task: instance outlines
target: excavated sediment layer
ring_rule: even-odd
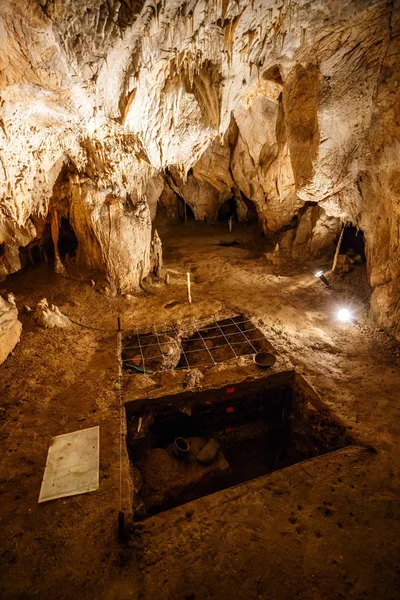
[[[133,482],[133,517],[138,520],[233,486],[352,444],[353,440],[346,427],[336,419],[305,380],[298,373],[295,378],[292,371],[280,373],[276,383],[273,376],[231,384],[222,388],[197,392],[193,391],[149,400],[132,401],[126,405],[127,427],[127,442],[131,463],[131,475]],[[188,452],[179,453],[176,446],[177,440],[183,440]]]

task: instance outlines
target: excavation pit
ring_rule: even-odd
[[[156,399],[137,400],[126,405],[127,427],[127,443],[134,487],[133,508],[134,520],[139,520],[205,496],[268,474],[294,464],[351,445],[353,441],[346,427],[333,416],[314,391],[300,375],[287,372],[201,392],[188,392]],[[187,441],[189,450],[184,457],[176,455],[175,446],[179,437]]]
[[[126,371],[137,373],[150,373],[162,370],[181,369],[189,369],[195,367],[208,367],[243,356],[263,352],[272,352],[272,347],[260,329],[255,326],[251,319],[239,314],[220,319],[204,319],[178,325],[155,327],[150,331],[140,332],[129,332],[123,339],[122,354],[122,362]]]

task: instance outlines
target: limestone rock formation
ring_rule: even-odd
[[[293,259],[307,258],[332,247],[342,222],[351,222],[365,233],[368,275],[374,290],[372,308],[384,325],[396,325],[400,315],[399,207],[400,203],[399,146],[400,78],[400,0],[333,0],[305,2],[298,0],[176,0],[119,2],[115,0],[5,0],[1,4],[0,87],[0,278],[23,267],[23,252],[42,245],[51,230],[57,271],[63,271],[63,258],[57,250],[61,220],[67,220],[77,236],[77,261],[102,270],[121,293],[136,288],[151,269],[152,222],[159,206],[170,219],[179,221],[184,203],[192,209],[195,218],[215,221],[224,202],[235,201],[239,220],[256,213],[265,234],[274,237]]]
[[[204,464],[208,464],[212,462],[215,458],[218,452],[220,445],[217,440],[211,438],[201,449],[196,456],[196,460],[200,463]]]
[[[296,227],[289,229],[282,234],[279,244],[279,249],[293,258],[308,258],[321,256],[333,249],[335,240],[337,236],[339,228],[339,220],[334,217],[328,217],[323,209],[317,205],[306,206],[299,214],[299,218],[296,223]]]
[[[153,239],[151,245],[151,260],[152,270],[154,274],[158,277],[162,276],[163,261],[162,248],[162,243],[157,231],[156,229],[154,232]]]
[[[22,329],[22,325],[18,318],[18,311],[15,304],[7,302],[0,295],[0,364],[4,361],[19,341]]]
[[[47,299],[43,298],[42,300],[38,302],[34,315],[35,320],[41,327],[48,328],[52,328],[56,327],[63,328],[70,326],[71,322],[67,316],[63,314],[57,306],[53,304],[49,306]]]

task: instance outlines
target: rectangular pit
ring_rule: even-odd
[[[153,327],[151,331],[142,331],[130,332],[124,336],[122,346],[122,361],[125,371],[133,373],[152,373],[164,370],[210,367],[222,362],[259,352],[271,352],[272,347],[260,329],[256,327],[252,321],[242,314],[238,314],[219,319],[208,318],[176,325]]]
[[[234,486],[302,461],[349,445],[353,442],[345,426],[334,417],[303,378],[292,373],[280,373],[276,375],[200,392],[187,392],[155,399],[134,401],[126,405],[127,427],[127,445],[131,463],[134,492],[133,505],[134,520],[139,520],[223,489]],[[179,451],[175,444],[177,437],[188,441],[190,451]],[[220,444],[215,454],[215,445],[210,439]]]

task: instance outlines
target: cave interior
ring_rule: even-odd
[[[3,600],[71,598],[110,600],[303,599],[312,600],[400,599],[400,476],[400,0],[81,0],[3,0],[0,7],[0,481],[1,494],[0,595]],[[37,501],[55,437],[99,427],[98,483],[90,493],[74,492],[41,503]],[[76,450],[76,468],[59,466],[53,478],[84,477]]]

